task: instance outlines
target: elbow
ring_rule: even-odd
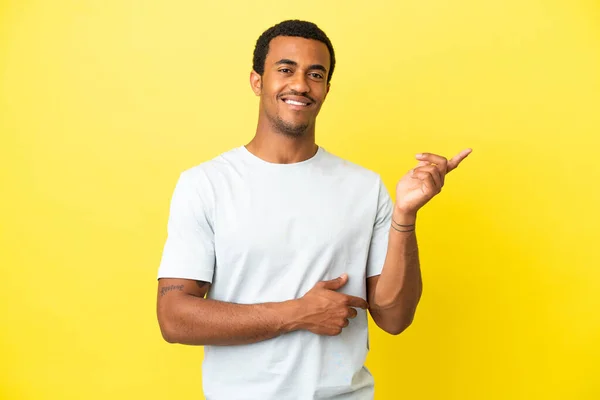
[[[385,316],[377,315],[377,318],[374,318],[375,323],[385,332],[391,335],[397,336],[398,335],[405,331],[408,327],[412,325],[414,318],[414,313],[405,313],[401,314],[389,315]]]
[[[166,342],[170,344],[178,344],[181,343],[177,340],[176,335],[173,334],[173,332],[168,331],[165,329],[161,328],[161,333],[164,340]]]
[[[400,322],[388,327],[383,328],[383,330],[387,333],[391,335],[397,336],[403,332],[412,324],[413,320],[411,317],[409,320],[404,321],[400,321]]]
[[[413,323],[416,311],[416,307],[412,307],[407,309],[400,308],[384,310],[373,310],[372,314],[374,322],[384,331],[389,334],[395,336],[400,334],[410,327]]]
[[[158,322],[161,334],[163,339],[168,343],[172,344],[176,344],[180,343],[179,335],[178,335],[173,323],[168,316],[170,314],[164,310],[158,309],[157,316]]]
[[[164,320],[159,319],[159,324],[160,330],[162,337],[167,343],[174,344],[178,343],[178,341],[175,333],[173,329],[170,328],[168,322]]]

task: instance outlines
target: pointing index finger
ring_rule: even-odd
[[[462,151],[457,155],[448,161],[447,168],[447,172],[449,172],[453,170],[458,167],[458,166],[472,151],[473,150],[469,148]]]
[[[368,309],[368,304],[363,298],[347,295],[346,294],[347,298],[348,306],[353,307],[364,309]]]

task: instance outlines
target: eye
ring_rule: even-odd
[[[310,76],[316,79],[323,79],[323,76],[321,74],[317,73],[310,73]]]
[[[279,70],[279,72],[286,73],[290,73],[291,71],[291,70],[287,68],[283,68]]]

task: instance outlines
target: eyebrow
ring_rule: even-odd
[[[298,66],[298,63],[292,60],[288,59],[281,59],[274,64],[277,65],[285,65]],[[319,70],[325,72],[327,72],[326,68],[322,65],[318,64],[313,64],[308,67],[309,70]]]

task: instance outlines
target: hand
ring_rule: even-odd
[[[420,154],[415,157],[419,160],[418,165],[410,171],[398,182],[396,190],[396,209],[404,215],[409,215],[416,216],[417,211],[436,195],[440,192],[444,184],[446,174],[457,168],[460,163],[471,153],[472,149],[466,149],[461,152],[450,160],[438,155],[427,153]]]
[[[316,334],[332,336],[339,335],[343,329],[349,325],[349,319],[357,317],[357,310],[353,307],[367,309],[368,305],[364,299],[336,292],[347,283],[348,279],[347,273],[341,276],[332,280],[319,282],[308,292],[301,298],[297,300],[298,308],[296,318],[297,329],[304,329]]]

